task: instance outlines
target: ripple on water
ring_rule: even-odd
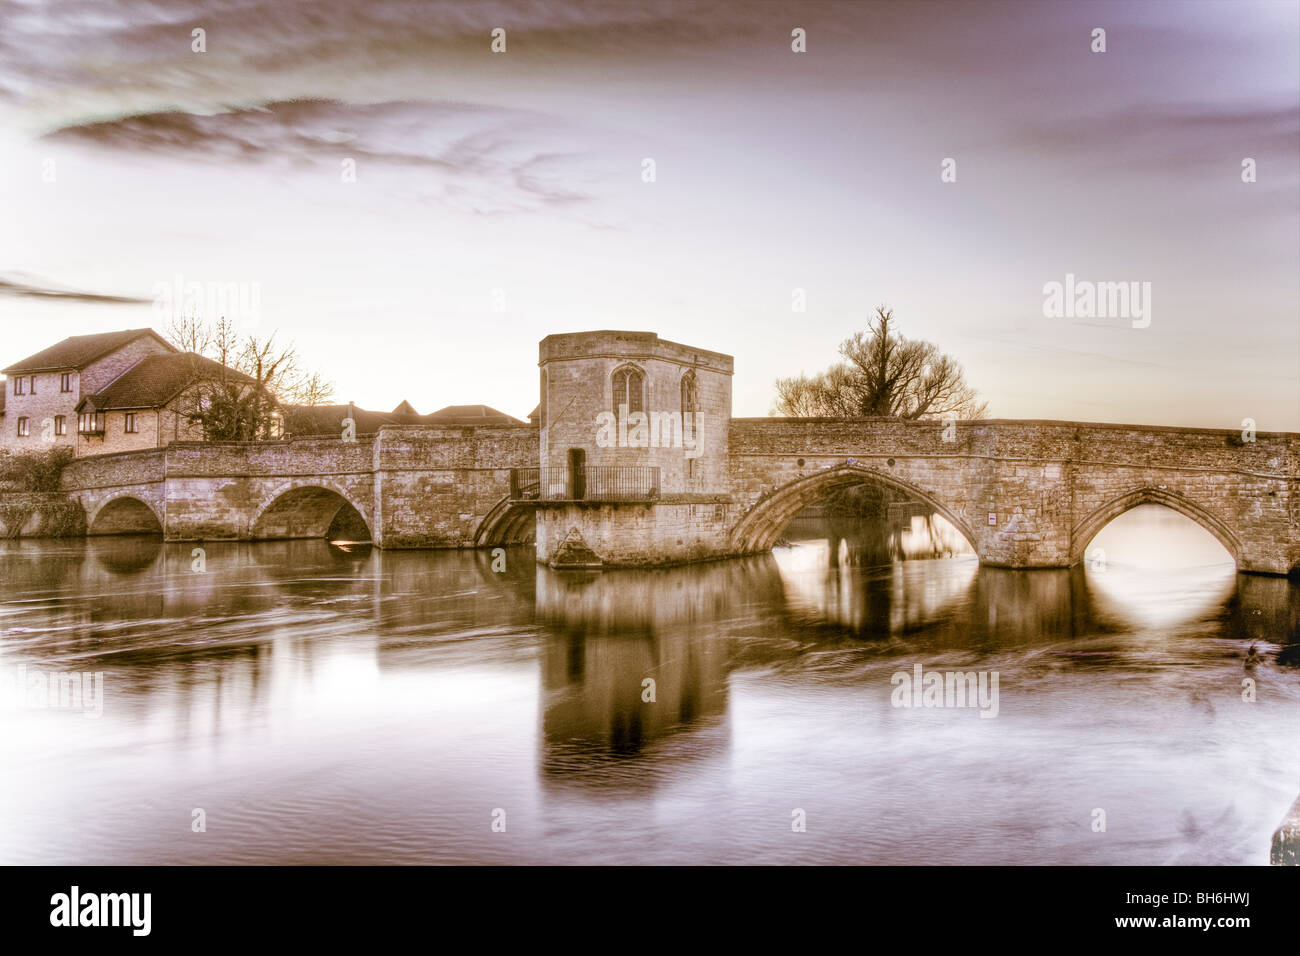
[[[1018,571],[982,567],[970,559],[917,560],[882,568],[830,568],[781,554],[666,571],[567,577],[522,561],[495,575],[479,554],[452,552],[336,552],[312,542],[209,546],[206,575],[190,574],[188,546],[165,545],[118,560],[73,560],[76,550],[24,542],[21,562],[3,548],[2,667],[105,674],[103,716],[21,705],[0,708],[0,763],[21,786],[0,787],[0,861],[23,863],[699,862],[1266,863],[1268,837],[1293,799],[1300,754],[1300,682],[1291,661],[1300,609],[1297,585],[1207,566],[1170,574],[1111,561],[1106,570]],[[897,674],[997,671],[997,718],[972,709],[894,707]],[[511,839],[495,839],[493,811],[504,810]],[[205,809],[209,831],[190,835],[192,809]],[[1104,840],[1090,828],[1094,808],[1108,813]],[[1255,680],[1257,700],[1242,701],[1244,677]],[[793,812],[806,814],[807,832],[792,833]]]

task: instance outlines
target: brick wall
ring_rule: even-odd
[[[481,425],[469,427],[445,426],[386,427],[379,430],[374,452],[376,495],[373,530],[376,541],[386,548],[466,547],[474,545],[475,534],[486,515],[508,494],[510,468],[535,466],[538,456],[538,431],[531,425]]]
[[[16,452],[39,450],[60,445],[74,448],[77,455],[93,455],[154,446],[157,440],[157,425],[148,426],[141,420],[141,436],[125,436],[119,412],[116,432],[103,438],[78,436],[76,408],[83,397],[94,394],[148,355],[164,353],[168,350],[150,336],[142,336],[79,371],[69,369],[18,376],[3,383],[6,393],[6,414],[0,421],[0,447]],[[65,435],[46,435],[43,423],[47,419],[54,420],[58,416],[64,416]],[[17,433],[19,417],[27,417],[29,435],[21,438]],[[63,372],[71,374],[71,391],[61,391]],[[22,379],[25,395],[15,395],[15,379]]]
[[[78,398],[94,394],[116,379],[146,356],[158,354],[168,354],[169,350],[150,335],[143,335],[101,358],[84,369],[80,376],[80,392]]]
[[[76,421],[75,408],[79,398],[76,388],[77,373],[73,373],[73,392],[61,392],[61,372],[17,376],[5,380],[6,400],[5,415],[0,420],[0,446],[16,453],[45,450],[60,446],[76,448]],[[64,416],[65,435],[54,435],[55,416]],[[21,417],[27,417],[29,434],[24,437],[18,435],[18,424]],[[21,380],[24,390],[24,395],[15,395],[16,383]],[[51,425],[47,430],[45,423],[48,419]],[[35,380],[35,392],[30,391]]]
[[[80,458],[73,460],[64,468],[61,479],[61,486],[67,492],[102,489],[162,481],[165,471],[163,450],[151,450],[146,452],[141,452]]]

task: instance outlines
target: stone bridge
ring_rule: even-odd
[[[1182,514],[1212,533],[1245,572],[1286,573],[1300,563],[1300,434],[1262,433],[1245,442],[1237,431],[994,419],[944,426],[938,422],[769,418],[730,420],[729,461],[734,501],[727,545],[738,554],[768,549],[798,511],[836,487],[868,482],[892,488],[932,508],[962,533],[983,563],[1009,567],[1064,567],[1080,562],[1093,537],[1114,518],[1141,503],[1162,504]]]
[[[664,564],[759,552],[770,548],[796,513],[834,488],[869,482],[897,490],[949,520],[986,564],[1020,568],[1066,567],[1082,560],[1089,542],[1110,520],[1141,503],[1163,504],[1196,522],[1221,542],[1243,571],[1285,574],[1300,564],[1300,435],[1261,433],[1251,443],[1228,431],[1034,421],[924,422],[764,418],[729,420],[725,438],[726,488],[706,494],[664,494],[653,501],[561,502],[582,513],[587,544],[607,566]],[[512,474],[537,460],[538,430],[530,425],[466,427],[385,427],[374,437],[351,442],[327,439],[248,443],[175,443],[163,449],[79,458],[64,471],[64,490],[84,507],[90,534],[160,532],[169,540],[323,538],[336,526],[385,548],[481,547],[531,542],[544,505],[512,491]],[[343,515],[356,515],[360,526],[335,525]]]
[[[90,534],[159,530],[168,539],[368,538],[381,548],[474,547],[533,542],[538,560],[559,567],[647,566],[713,559],[767,550],[798,511],[839,486],[870,483],[893,489],[947,519],[987,564],[1016,568],[1059,568],[1080,562],[1096,532],[1131,507],[1155,502],[1183,514],[1213,534],[1244,571],[1285,574],[1300,565],[1300,434],[1224,430],[1017,420],[959,422],[731,417],[731,356],[660,339],[652,332],[602,331],[547,336],[539,345],[540,400],[536,425],[386,426],[366,440],[317,439],[248,443],[174,443],[163,449],[76,459],[63,473],[63,489],[85,508]],[[645,439],[643,424],[662,432]]]
[[[161,532],[167,540],[257,540],[324,537],[336,526],[343,536],[394,548],[463,547],[517,540],[521,532],[514,521],[499,520],[508,496],[510,471],[536,456],[536,429],[526,425],[485,425],[470,427],[442,426],[385,427],[375,436],[350,442],[332,438],[250,443],[173,443],[161,449],[78,458],[63,471],[62,488],[85,509],[89,534]],[[492,528],[495,538],[479,540],[484,528]]]

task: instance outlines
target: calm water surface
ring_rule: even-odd
[[[970,556],[880,566],[829,568],[825,545],[806,541],[761,557],[665,571],[576,574],[537,569],[528,550],[508,552],[505,572],[493,572],[489,553],[347,551],[319,542],[206,545],[206,571],[193,571],[192,545],[120,538],[70,542],[10,542],[0,548],[0,663],[11,691],[0,704],[0,863],[662,863],[666,862],[1059,863],[1267,863],[1270,836],[1300,787],[1300,587],[1281,579],[1239,575],[1221,561],[1175,570],[1109,561],[1105,569],[1019,572],[980,567]],[[999,672],[998,717],[981,719],[979,709],[892,707],[892,675],[939,668]],[[35,705],[12,689],[21,674],[103,673],[103,716]],[[207,832],[191,832],[193,809],[205,811]],[[791,831],[793,809],[806,812],[807,832]],[[1245,677],[1255,680],[1257,701],[1241,700]],[[1094,808],[1105,810],[1106,832],[1093,832]],[[495,809],[505,810],[506,832],[492,832]],[[654,679],[655,702],[642,701],[645,679]]]

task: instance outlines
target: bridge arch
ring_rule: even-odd
[[[87,519],[87,535],[138,534],[163,534],[162,519],[149,503],[128,491],[110,496],[99,504]]]
[[[786,526],[798,512],[833,489],[868,483],[873,483],[896,490],[926,504],[943,517],[966,539],[976,553],[980,551],[975,537],[965,521],[930,493],[894,475],[859,465],[844,464],[796,479],[782,486],[750,508],[732,529],[731,538],[734,547],[743,553],[764,551],[772,547]]]
[[[1159,504],[1183,515],[1211,533],[1228,552],[1236,563],[1240,566],[1241,544],[1236,534],[1218,517],[1179,493],[1149,486],[1133,490],[1106,502],[1076,524],[1071,531],[1070,558],[1071,566],[1084,560],[1088,546],[1100,531],[1116,518],[1135,507],[1144,504]]]
[[[313,478],[287,482],[274,490],[249,523],[249,537],[255,540],[313,538],[324,538],[344,509],[349,509],[366,529],[367,537],[372,536],[364,505],[356,501],[348,491],[332,481]]]
[[[479,524],[474,536],[474,546],[479,547],[517,545],[529,544],[535,542],[536,524],[535,508],[512,499],[508,494],[496,503]]]

